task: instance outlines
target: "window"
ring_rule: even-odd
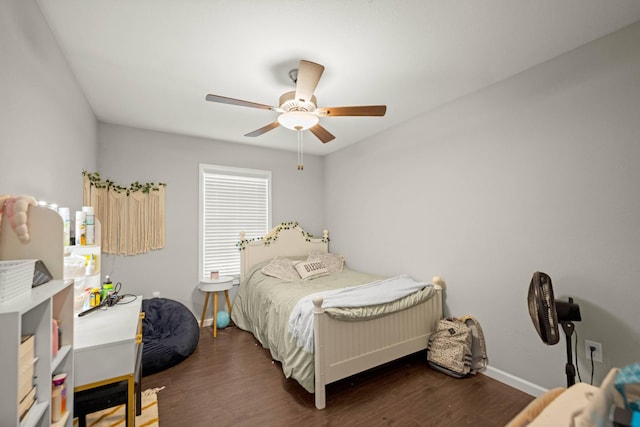
[[[200,177],[200,198],[199,221],[200,230],[199,263],[199,277],[208,278],[211,271],[218,270],[220,275],[240,275],[240,252],[236,244],[240,239],[240,232],[244,230],[246,239],[261,237],[267,234],[271,227],[271,172],[267,171],[227,167],[201,164],[199,173]]]

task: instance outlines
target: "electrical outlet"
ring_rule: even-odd
[[[594,341],[585,340],[585,352],[587,360],[591,360],[591,347],[596,348],[593,352],[593,362],[603,363],[603,357],[602,344]]]
[[[158,291],[154,291],[152,294],[153,297],[160,297],[160,292]]]

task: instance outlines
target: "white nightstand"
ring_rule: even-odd
[[[231,315],[231,304],[228,291],[232,288],[233,282],[233,277],[229,276],[221,276],[216,280],[201,279],[198,288],[206,294],[206,297],[201,319],[200,326],[202,328],[204,321],[210,292],[213,292],[213,337],[217,337],[217,316],[218,292],[224,291],[226,299],[229,315]]]

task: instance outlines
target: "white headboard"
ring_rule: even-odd
[[[290,257],[296,257],[307,256],[310,251],[315,251],[328,252],[328,230],[323,230],[323,238],[314,238],[300,227],[297,222],[282,223],[274,228],[265,236],[254,240],[246,240],[243,232],[241,233],[239,246],[241,250],[241,268],[240,283],[243,284],[245,275],[255,264],[272,259],[277,256]]]

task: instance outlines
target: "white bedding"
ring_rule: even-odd
[[[295,340],[298,346],[309,352],[313,352],[314,337],[313,332],[313,298],[318,295],[323,297],[322,308],[343,307],[363,307],[392,302],[432,285],[414,280],[404,273],[403,275],[375,281],[362,285],[327,291],[316,294],[310,294],[300,299],[294,307],[289,318],[289,331]]]

